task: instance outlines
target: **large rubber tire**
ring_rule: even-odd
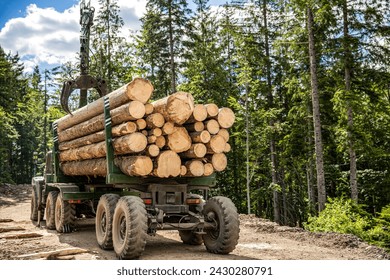
[[[46,225],[47,229],[56,229],[55,222],[55,209],[57,197],[59,192],[57,191],[51,191],[50,193],[49,191],[46,201],[46,206],[45,211],[46,221]]]
[[[148,225],[147,227],[147,214],[144,203],[141,198],[134,196],[125,196],[120,198],[116,206],[113,219],[113,226],[112,235],[114,251],[119,259],[134,259],[139,257],[145,249]]]
[[[31,204],[31,210],[30,217],[31,221],[36,222],[38,219],[38,196],[36,187],[33,185],[32,189]]]
[[[181,239],[184,244],[193,245],[200,245],[204,242],[203,241],[202,235],[198,234],[196,234],[192,231],[186,230],[179,230],[179,234]]]
[[[55,209],[55,225],[57,232],[62,233],[67,233],[71,232],[74,227],[75,218],[76,214],[76,206],[67,202],[62,199],[62,195],[58,195],[57,197]]]
[[[102,249],[108,250],[109,249],[113,249],[112,232],[112,225],[115,208],[120,196],[116,194],[106,194],[100,197],[96,212],[96,217],[95,228],[97,241],[99,245]]]
[[[205,220],[212,223],[212,222],[216,223],[216,229],[206,230],[206,235],[203,235],[204,244],[209,252],[219,254],[227,254],[233,251],[238,243],[239,233],[239,219],[236,207],[230,199],[225,197],[218,196],[210,199],[206,203],[203,211],[205,216]]]

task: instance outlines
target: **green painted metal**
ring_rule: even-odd
[[[115,193],[121,196],[139,196],[139,193],[135,192],[125,191],[117,191],[111,190],[113,191],[105,192],[63,192],[62,195],[63,199],[67,201],[68,200],[96,200],[100,199],[101,196],[107,193]]]

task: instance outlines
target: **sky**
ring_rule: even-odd
[[[80,29],[79,20],[79,0],[0,0],[0,45],[5,51],[14,54],[18,53],[25,66],[25,71],[30,73],[37,64],[42,69],[49,69],[57,65],[75,58],[79,48],[79,33]],[[125,23],[124,30],[138,30],[140,27],[140,19],[145,11],[146,0],[117,0],[121,10],[121,15]],[[213,5],[224,4],[227,0],[210,0],[208,4]],[[95,18],[98,8],[98,0],[91,0],[91,4],[95,9]]]

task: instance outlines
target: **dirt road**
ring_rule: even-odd
[[[181,241],[177,231],[159,231],[156,236],[148,238],[146,248],[140,259],[151,260],[198,259],[212,260],[223,259],[231,259],[250,260],[257,259],[280,260],[291,260],[346,259],[350,260],[357,259],[390,259],[390,257],[384,250],[371,246],[354,236],[331,233],[324,234],[307,232],[299,228],[283,227],[269,221],[246,215],[240,215],[240,236],[239,243],[235,250],[229,255],[217,255],[208,253],[203,245],[199,246],[184,245]],[[71,248],[84,248],[87,252],[61,258],[90,260],[99,259],[116,259],[115,253],[111,251],[104,251],[98,247],[95,236],[93,219],[78,220],[76,231],[70,234],[60,234],[55,231],[36,227],[29,221],[31,187],[27,185],[9,186],[10,185],[0,186],[0,260],[15,259],[26,259],[31,257],[19,257],[22,255]],[[28,233],[37,237],[20,237],[20,235]]]

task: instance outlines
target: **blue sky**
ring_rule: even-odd
[[[9,51],[14,54],[18,53],[25,65],[26,71],[31,71],[36,64],[43,68],[50,68],[75,57],[79,47],[79,0],[0,0],[0,46],[7,52]],[[134,30],[139,29],[140,25],[139,18],[144,14],[146,0],[117,0],[121,10],[121,15],[125,22],[124,33],[127,30]],[[210,0],[209,5],[218,5],[226,3],[226,0]],[[98,10],[98,0],[91,0],[92,5]]]

